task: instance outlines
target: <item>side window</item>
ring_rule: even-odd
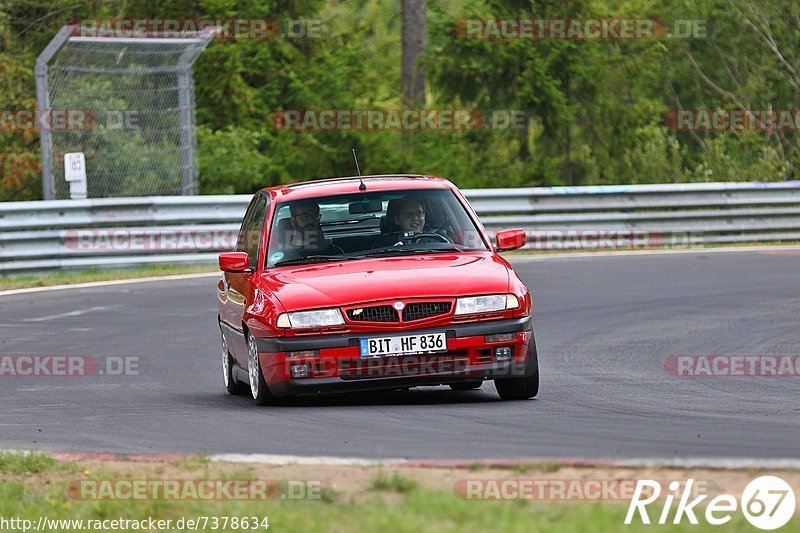
[[[267,199],[263,195],[259,195],[254,199],[249,208],[240,231],[237,243],[237,251],[243,251],[248,254],[250,265],[256,267],[258,260],[258,249],[263,228],[267,209]]]
[[[249,222],[252,218],[253,212],[260,197],[254,197],[251,201],[247,208],[241,224],[237,239],[235,250],[236,252],[246,251],[246,232]]]

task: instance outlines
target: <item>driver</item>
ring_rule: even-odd
[[[426,216],[424,205],[418,198],[411,197],[407,197],[400,200],[397,211],[393,219],[395,223],[399,228],[398,232],[389,233],[378,238],[373,247],[376,248],[403,244],[404,239],[407,239],[424,231]]]

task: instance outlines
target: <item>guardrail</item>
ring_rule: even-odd
[[[465,194],[490,233],[509,227],[524,227],[529,233],[528,248],[550,249],[623,248],[654,246],[700,246],[704,244],[791,241],[800,240],[800,181],[768,183],[715,183],[464,190]],[[139,265],[153,263],[198,263],[215,261],[219,252],[231,249],[250,195],[230,196],[154,197],[0,203],[0,275],[56,269]]]

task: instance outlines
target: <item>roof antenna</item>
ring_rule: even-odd
[[[361,177],[362,176],[356,154],[355,147],[354,149],[353,147],[352,152],[357,170],[359,177]],[[367,188],[363,181],[363,179],[360,180],[359,190],[366,190]]]

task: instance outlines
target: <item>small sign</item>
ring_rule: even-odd
[[[79,153],[64,153],[65,179],[68,182],[86,180],[86,171],[85,158],[84,154],[79,152]]]
[[[65,179],[70,185],[70,197],[73,199],[83,199],[87,198],[87,180],[85,158],[84,153],[79,152],[77,153],[64,153],[64,159]]]

